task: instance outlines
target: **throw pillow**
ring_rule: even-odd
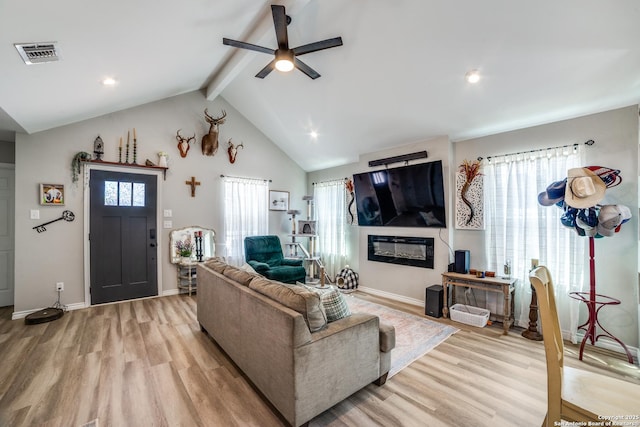
[[[343,295],[336,288],[332,286],[326,289],[311,287],[307,285],[302,285],[306,288],[319,294],[326,314],[328,323],[350,316],[351,313],[347,303]]]
[[[326,315],[319,295],[301,286],[283,284],[283,283],[267,279],[263,277],[256,277],[248,284],[250,288],[302,314],[311,332],[315,332],[324,328],[327,322]]]
[[[232,266],[227,266],[227,268],[223,271],[223,275],[245,286],[248,286],[250,281],[254,278],[257,277],[257,273],[252,273],[248,272],[236,267]]]
[[[224,269],[229,265],[218,258],[213,258],[213,259],[206,261],[204,264],[215,271],[222,274],[224,270]]]

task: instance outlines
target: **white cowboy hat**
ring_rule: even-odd
[[[575,208],[582,209],[595,206],[604,197],[606,189],[606,185],[599,176],[587,168],[573,168],[568,171],[564,202],[568,205]]]

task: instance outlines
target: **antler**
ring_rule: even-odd
[[[220,124],[224,123],[225,119],[225,118],[227,114],[225,110],[222,110],[222,114],[219,118],[215,118],[208,114],[208,109],[206,108],[204,114],[205,112],[206,119],[209,123],[216,124]]]
[[[186,138],[180,135],[181,128],[177,131],[176,138],[179,142],[184,142],[188,143],[194,140],[195,140],[196,134],[194,133],[195,134],[191,137]]]

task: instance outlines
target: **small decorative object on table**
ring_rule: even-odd
[[[168,167],[168,161],[167,163],[168,158],[168,154],[166,152],[162,151],[158,152],[159,161],[158,166],[160,167],[164,167],[164,168]]]
[[[195,239],[195,243],[196,257],[199,262],[203,262],[203,248],[202,244],[203,235],[202,231],[195,231],[194,233]]]
[[[190,237],[189,237],[184,240],[180,240],[175,243],[176,250],[182,258],[182,262],[190,262],[191,260],[192,253],[195,247]]]
[[[102,156],[104,153],[104,145],[103,141],[99,135],[94,141],[94,149],[93,151],[95,155],[95,160],[100,161],[102,160]]]
[[[133,164],[137,164],[137,141],[136,130],[137,129],[133,128],[133,142],[134,140],[133,149]]]
[[[129,130],[127,135],[126,152],[126,157],[125,163],[128,164],[129,164],[129,157],[130,139],[130,134]]]
[[[118,150],[118,163],[122,163],[122,143],[123,145],[122,137],[120,137],[120,140]]]

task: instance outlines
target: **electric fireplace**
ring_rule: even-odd
[[[434,269],[434,238],[391,236],[368,235],[368,260],[374,261]]]

